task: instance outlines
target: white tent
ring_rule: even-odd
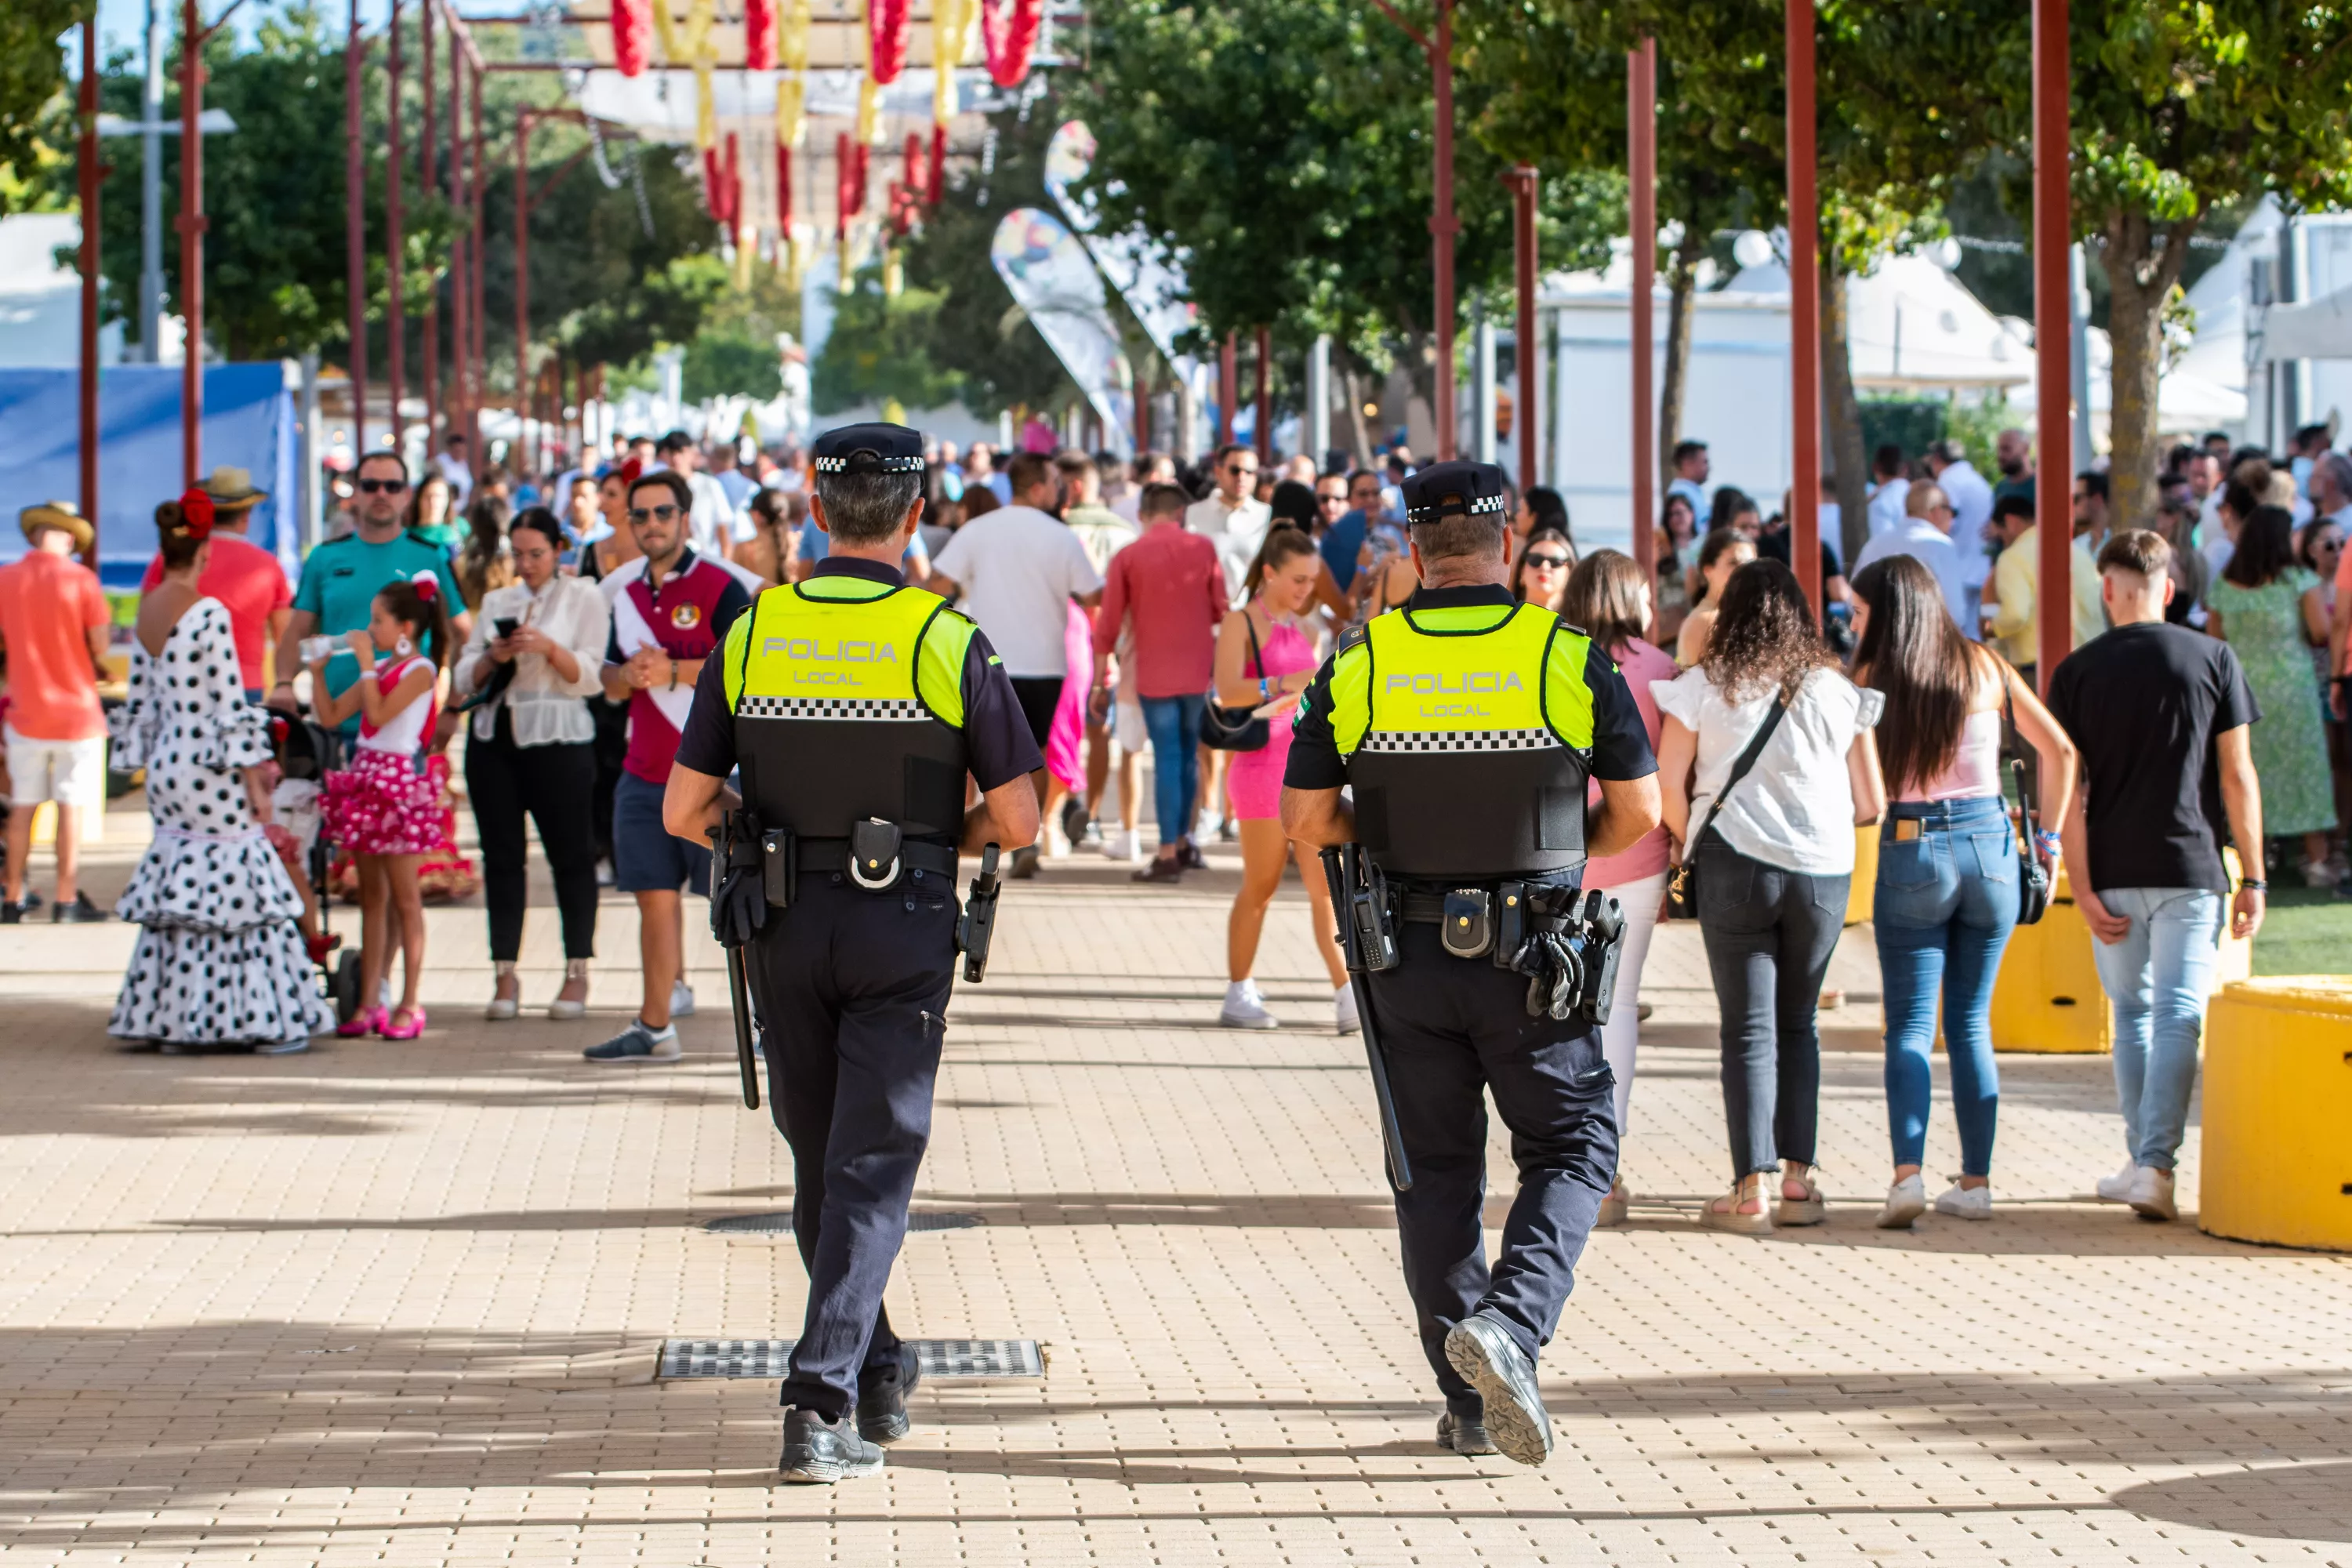
[[[2230,385],[2188,366],[2186,357],[2158,378],[2158,413],[2160,428],[2169,433],[2193,433],[2244,421],[2248,400],[2242,386]],[[2090,396],[2094,430],[2105,434],[2111,416],[2113,347],[2109,332],[2095,326],[2086,330]],[[2021,416],[2036,411],[2038,401],[2034,385],[2030,380],[2010,393],[2010,405]],[[2032,323],[2010,317],[2005,322],[2031,351]]]
[[[1943,392],[1955,389],[2011,387],[2032,378],[2030,339],[2021,340],[2010,325],[1993,315],[1955,278],[1926,255],[1885,257],[1868,275],[1850,275],[1846,280],[1850,366],[1857,386],[1866,391]],[[1740,269],[1723,291],[1773,301],[1785,310],[1789,279],[1784,263],[1778,258]]]

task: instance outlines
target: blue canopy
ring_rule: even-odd
[[[178,366],[134,364],[103,368],[100,380],[100,576],[110,587],[134,588],[156,550],[153,508],[182,491],[182,370]],[[278,554],[291,575],[299,570],[299,448],[294,402],[278,362],[208,365],[204,374],[203,467],[206,473],[221,466],[245,468],[270,498],[256,507],[246,537]],[[0,367],[0,489],[13,509],[53,499],[79,504],[79,463],[78,370]],[[26,543],[10,518],[0,517],[0,563],[22,555]]]

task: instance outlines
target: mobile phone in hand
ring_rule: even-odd
[[[494,618],[494,625],[500,639],[510,639],[518,630],[520,623],[519,617],[508,616],[499,616]]]

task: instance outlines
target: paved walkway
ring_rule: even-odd
[[[1662,937],[1627,1158],[1636,1223],[1596,1237],[1544,1372],[1560,1448],[1541,1471],[1435,1452],[1430,1379],[1408,1325],[1358,1044],[1335,1037],[1295,884],[1272,920],[1262,976],[1288,1029],[1263,1037],[1214,1028],[1231,852],[1180,890],[1135,889],[1107,862],[1081,862],[1008,892],[992,981],[959,993],[919,1209],[982,1221],[908,1237],[891,1310],[927,1336],[1035,1338],[1051,1359],[1044,1382],[931,1385],[884,1478],[827,1490],[772,1485],[780,1426],[770,1384],[656,1381],[664,1338],[791,1334],[803,1279],[788,1238],[709,1234],[703,1221],[786,1207],[790,1168],[768,1121],[737,1104],[716,952],[699,942],[688,1059],[674,1068],[594,1069],[576,1056],[631,1005],[632,914],[608,899],[592,1020],[480,1024],[488,977],[478,910],[433,912],[428,1035],[276,1059],[118,1055],[101,1028],[131,932],[31,925],[0,936],[0,1556],[12,1563],[809,1564],[814,1563],[2352,1563],[2352,1259],[2241,1247],[2082,1201],[2121,1155],[2104,1060],[2008,1058],[1996,1222],[1872,1230],[1885,1141],[1867,932],[1850,933],[1823,1097],[1831,1224],[1759,1242],[1698,1233],[1691,1214],[1727,1177],[1706,988],[1688,932]],[[534,910],[527,995],[543,1001],[559,976],[551,908]],[[144,819],[118,815],[93,887],[119,889]],[[1949,1117],[1939,1108],[1928,1170],[1957,1168]]]

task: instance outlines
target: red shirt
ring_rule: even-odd
[[[27,740],[71,742],[106,735],[106,729],[87,631],[110,625],[110,613],[96,574],[68,558],[30,549],[24,557],[0,570],[0,640],[4,640],[9,700],[5,722]]]
[[[276,556],[237,535],[219,530],[212,535],[210,557],[197,584],[200,594],[219,600],[228,613],[243,687],[256,690],[263,685],[263,651],[273,613],[292,605],[292,591]],[[140,586],[142,595],[160,584],[163,566],[159,554],[152,560]]]
[[[1114,553],[1106,570],[1106,589],[1094,626],[1094,647],[1098,656],[1114,650],[1124,623],[1131,615],[1134,627],[1134,672],[1138,694],[1153,699],[1203,694],[1212,683],[1216,631],[1231,607],[1225,580],[1213,541],[1187,531],[1178,517],[1154,521],[1140,538]]]

